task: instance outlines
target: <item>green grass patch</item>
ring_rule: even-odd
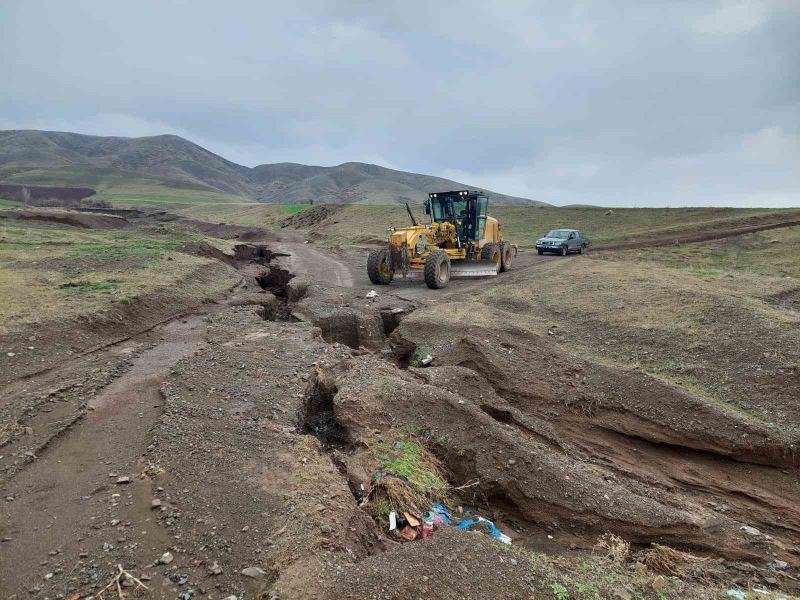
[[[418,441],[382,441],[372,448],[373,454],[378,461],[382,470],[403,477],[419,492],[427,496],[444,494],[447,489],[447,484],[439,474],[437,466],[432,460],[428,451]]]
[[[0,198],[0,207],[18,207],[22,206],[22,204],[16,201],[11,200],[3,198]]]

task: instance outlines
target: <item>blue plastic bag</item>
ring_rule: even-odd
[[[466,530],[468,530],[475,525],[482,524],[487,528],[491,537],[505,544],[511,545],[511,538],[503,533],[496,527],[492,521],[479,516],[467,519],[466,519],[457,524],[455,528]]]
[[[431,513],[433,517],[433,522],[438,524],[451,525],[451,517],[446,507],[441,503],[435,503],[432,507]]]

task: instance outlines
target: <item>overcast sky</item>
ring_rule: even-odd
[[[1,0],[0,5],[0,129],[38,128],[104,135],[139,136],[174,132],[244,165],[286,161],[326,165],[360,161],[446,177],[494,190],[558,204],[585,203],[626,206],[703,205],[800,206],[800,0],[668,0],[515,2],[511,1],[298,2],[180,1],[80,1]]]

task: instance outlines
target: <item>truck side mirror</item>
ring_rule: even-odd
[[[431,211],[431,207],[429,198],[424,201],[424,210],[426,215],[430,215]]]

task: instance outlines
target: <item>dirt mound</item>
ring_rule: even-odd
[[[70,187],[36,186],[13,184],[0,184],[0,197],[27,203],[31,201],[46,200],[57,200],[65,204],[79,204],[82,199],[95,195],[96,191],[94,189],[85,187]]]
[[[8,218],[24,220],[31,220],[62,224],[90,229],[119,229],[129,227],[131,222],[122,217],[104,214],[89,214],[69,211],[19,210],[8,210],[0,212],[0,218]]]
[[[329,218],[333,216],[344,207],[340,204],[321,204],[295,214],[281,221],[279,225],[283,228],[289,227],[298,229],[303,228],[309,228],[319,224]]]

